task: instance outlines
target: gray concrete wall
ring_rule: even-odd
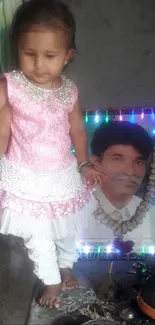
[[[155,11],[155,0],[66,0],[70,5],[74,12],[77,24],[77,54],[73,63],[69,66],[68,73],[78,84],[80,92],[82,106],[86,108],[106,108],[110,106],[132,106],[130,107],[150,105],[148,106],[155,106]]]

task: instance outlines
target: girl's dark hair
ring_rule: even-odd
[[[11,32],[11,40],[16,48],[20,37],[22,33],[27,32],[34,26],[37,25],[43,26],[48,28],[50,27],[59,28],[65,32],[67,37],[69,49],[70,48],[76,49],[75,40],[76,27],[73,15],[68,6],[62,2],[57,0],[31,0],[26,2],[19,7],[16,12],[12,23]]]

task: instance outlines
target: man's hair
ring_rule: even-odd
[[[96,130],[93,137],[91,144],[91,148],[92,154],[98,157],[98,158],[102,158],[102,157],[104,153],[110,146],[122,144],[123,145],[131,145],[143,156],[145,160],[149,160],[148,159],[150,155],[153,151],[153,142],[151,138],[145,130],[144,128],[137,124],[128,122],[126,121],[112,121],[107,124],[101,124]]]

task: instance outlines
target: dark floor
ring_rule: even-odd
[[[36,280],[32,273],[33,268],[32,263],[28,260],[27,253],[23,245],[23,241],[21,239],[15,238],[11,236],[4,236],[0,235],[0,324],[20,324],[18,325],[24,324],[32,295],[34,286]]]
[[[21,239],[10,236],[1,236],[0,237],[0,324],[10,325],[19,324],[27,325],[34,324],[42,324],[51,325],[55,316],[62,313],[63,309],[59,313],[55,310],[49,310],[41,308],[35,303],[34,297],[37,291],[36,283],[36,279],[33,273],[33,266],[27,256],[27,252],[23,245],[23,243]],[[109,269],[110,261],[99,261],[95,260],[91,261],[79,261],[75,267],[75,272],[80,282],[80,289],[74,291],[68,296],[64,296],[62,300],[74,307],[80,298],[82,303],[82,297],[86,298],[86,288],[95,287],[107,273]],[[113,268],[113,276],[117,279],[121,279],[121,280],[127,276],[127,272],[131,269],[133,262],[131,261],[115,261]],[[92,293],[89,288],[88,293],[89,297]]]

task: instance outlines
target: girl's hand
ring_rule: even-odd
[[[100,173],[96,171],[93,167],[85,167],[83,168],[82,169],[82,174],[84,177],[86,184],[91,186],[95,186],[100,183]]]

